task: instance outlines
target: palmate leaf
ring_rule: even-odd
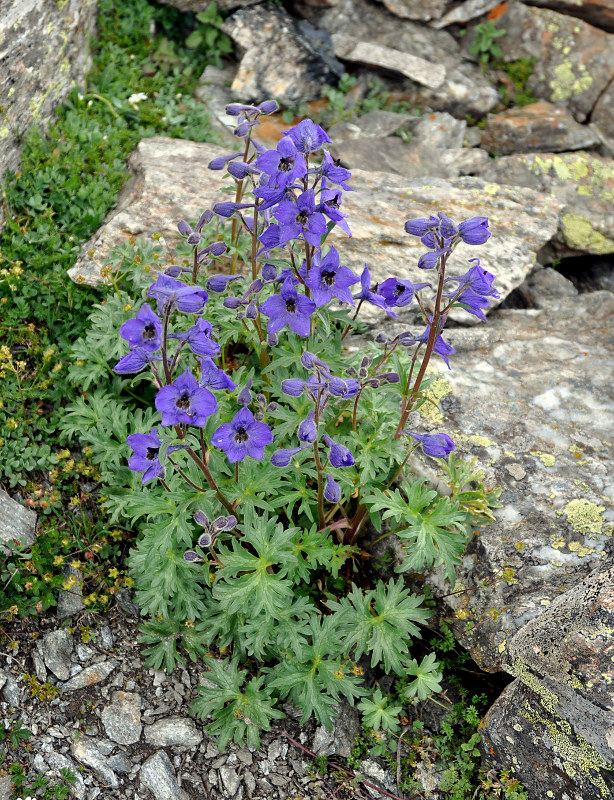
[[[395,734],[401,729],[397,718],[403,711],[403,707],[389,705],[389,698],[383,695],[379,687],[374,692],[371,698],[364,698],[357,704],[357,708],[363,713],[363,721],[366,726],[375,730],[388,730]]]
[[[298,532],[295,537],[294,545],[297,556],[297,562],[289,576],[294,582],[303,581],[307,582],[311,571],[320,567],[326,567],[336,578],[340,566],[351,553],[352,548],[334,543],[329,531],[318,530],[317,524],[313,524],[310,529],[303,529]]]
[[[405,698],[410,699],[417,696],[419,700],[425,700],[432,692],[441,692],[441,685],[442,675],[434,653],[430,653],[422,659],[420,664],[414,659],[409,660],[406,664],[406,674],[415,676],[414,680],[409,683],[405,690]]]
[[[299,656],[305,644],[306,638],[309,634],[308,618],[317,611],[312,603],[307,597],[300,597],[285,607],[277,610],[275,617],[265,612],[255,616],[250,616],[240,631],[240,636],[245,642],[245,647],[249,655],[261,660],[274,658],[278,659],[280,655],[290,653],[295,657]]]
[[[375,590],[363,591],[354,584],[350,593],[340,601],[329,599],[327,604],[336,614],[344,654],[352,652],[355,659],[360,658],[364,652],[371,654],[371,667],[382,664],[386,672],[404,673],[402,658],[407,652],[412,638],[421,636],[417,623],[425,623],[431,612],[420,607],[425,597],[411,594],[405,587],[401,577],[396,582],[391,579],[388,584],[379,580]]]

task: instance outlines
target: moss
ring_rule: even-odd
[[[573,530],[579,533],[601,533],[603,528],[604,522],[602,514],[605,510],[605,506],[599,506],[585,499],[577,499],[569,502],[564,509],[564,513]]]
[[[562,231],[566,244],[574,249],[587,251],[594,254],[599,255],[608,254],[614,252],[614,241],[595,230],[589,220],[577,214],[569,213],[562,215],[560,222]]]

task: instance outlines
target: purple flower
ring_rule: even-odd
[[[347,267],[339,265],[339,254],[333,245],[323,259],[320,252],[314,254],[311,268],[308,273],[306,283],[312,290],[312,295],[316,305],[320,307],[331,301],[333,296],[342,302],[354,305],[353,299],[349,287],[358,282],[359,278]]]
[[[291,200],[284,200],[272,211],[279,223],[280,231],[279,244],[283,244],[302,235],[306,241],[315,246],[320,246],[321,237],[328,231],[324,215],[316,210],[313,188],[300,194],[295,203]]]
[[[335,441],[329,436],[326,433],[322,438],[325,444],[330,448],[329,453],[330,462],[333,467],[339,468],[353,466],[355,462],[353,455],[349,449]]]
[[[228,218],[232,216],[238,211],[248,208],[253,208],[253,204],[243,203],[237,203],[228,201],[226,202],[221,202],[214,204],[213,211],[220,216]]]
[[[159,313],[164,313],[175,307],[180,311],[190,313],[196,313],[202,310],[208,298],[208,293],[200,287],[190,286],[167,275],[159,275],[157,281],[149,287],[148,296],[157,299]]]
[[[239,280],[244,276],[240,275],[232,275],[214,274],[207,280],[207,290],[217,293],[221,293],[225,291],[228,285],[234,281]]]
[[[454,348],[443,340],[441,334],[437,336],[434,347],[434,352],[441,356],[449,369],[451,369],[447,356],[454,354],[456,352]],[[424,332],[415,338],[415,342],[426,343],[430,332],[430,324],[428,324]]]
[[[251,389],[253,380],[250,376],[245,385],[238,394],[237,400],[237,404],[246,406],[252,403],[252,396]]]
[[[443,248],[439,248],[424,254],[419,258],[417,266],[421,269],[435,269],[441,256],[447,254],[450,250]]]
[[[316,308],[315,302],[303,295],[299,295],[291,281],[286,280],[282,286],[280,294],[271,295],[260,307],[260,312],[269,318],[267,329],[267,333],[276,333],[288,325],[292,331],[303,337],[308,337],[310,333],[311,322],[310,318]]]
[[[224,168],[227,163],[235,159],[243,156],[243,151],[239,151],[225,156],[221,156],[214,159],[208,164],[208,168],[212,170],[220,170]]]
[[[298,397],[303,391],[306,385],[306,381],[301,379],[289,379],[282,381],[281,388],[284,393],[290,396]]]
[[[283,247],[285,243],[284,244],[280,243],[281,229],[279,225],[275,224],[270,224],[262,233],[258,238],[263,246],[257,255],[259,255],[263,252],[279,247]]]
[[[295,455],[305,449],[309,445],[303,445],[298,447],[289,449],[281,449],[275,452],[271,457],[270,463],[274,466],[280,467],[284,467],[288,466]]]
[[[225,113],[230,116],[238,116],[243,115],[248,116],[259,115],[261,112],[260,107],[238,103],[230,103],[225,108]]]
[[[408,430],[404,430],[399,433],[410,435],[420,443],[425,454],[437,458],[444,458],[455,449],[455,444],[449,436],[443,433],[431,434],[419,434]]]
[[[338,397],[347,398],[356,396],[360,390],[360,381],[350,378],[346,380],[336,376],[331,376],[327,382],[327,388],[332,395]]]
[[[119,374],[134,374],[139,372],[152,361],[161,359],[159,356],[154,356],[150,350],[138,346],[134,348],[113,367],[113,371]]]
[[[314,421],[314,412],[312,409],[301,423],[298,429],[298,435],[299,441],[310,443],[313,443],[317,437],[317,428]]]
[[[319,150],[324,143],[331,143],[330,139],[324,130],[310,119],[304,119],[291,129],[283,132],[283,136],[290,136],[300,152],[308,154],[315,151]]]
[[[208,417],[217,411],[217,402],[214,396],[208,389],[200,387],[196,379],[188,369],[171,384],[160,389],[155,399],[156,409],[162,413],[162,426],[176,425],[182,423],[195,425],[201,427],[205,425]]]
[[[388,306],[393,306],[403,307],[409,305],[413,299],[415,293],[421,289],[432,285],[428,283],[423,283],[413,284],[409,281],[391,277],[382,282],[378,288],[378,292],[385,300]]]
[[[361,290],[358,294],[354,295],[354,299],[364,300],[384,310],[387,315],[392,318],[396,318],[399,316],[390,309],[383,297],[371,289],[371,279],[370,272],[366,264],[360,278],[361,286]]]
[[[298,150],[291,136],[285,136],[278,142],[276,150],[268,150],[257,158],[256,166],[270,177],[269,186],[285,187],[304,176],[307,170],[303,156]]]
[[[439,218],[431,216],[430,218],[420,218],[409,220],[405,223],[404,228],[407,233],[415,236],[422,237],[434,228],[436,228],[439,224]]]
[[[351,173],[348,169],[341,167],[338,160],[334,160],[328,151],[324,150],[324,157],[320,168],[323,178],[328,181],[339,186],[346,191],[353,191],[353,188],[346,184],[345,181],[351,178]]]
[[[200,358],[199,360],[201,367],[201,377],[198,385],[202,388],[207,387],[214,390],[225,390],[234,391],[236,385],[226,373],[221,368],[217,367],[211,358]]]
[[[320,195],[320,202],[316,209],[322,212],[348,235],[351,237],[352,233],[346,220],[347,218],[339,209],[341,202],[341,193],[337,190],[324,189]]]
[[[338,503],[341,498],[341,490],[339,485],[330,474],[326,473],[325,480],[326,481],[323,495],[326,500],[331,503]]]
[[[479,258],[471,258],[468,263],[477,262],[464,275],[458,276],[451,276],[445,279],[446,284],[448,281],[457,282],[460,286],[466,286],[477,294],[485,296],[500,297],[499,292],[492,286],[495,276],[481,267]],[[452,296],[455,292],[448,292],[446,296]]]
[[[211,340],[212,327],[210,323],[202,318],[198,318],[193,326],[186,331],[168,334],[168,338],[174,338],[187,343],[191,350],[196,354],[202,356],[216,356],[220,351],[220,345]]]
[[[225,423],[218,427],[210,440],[213,445],[225,451],[228,461],[232,463],[243,460],[247,454],[253,459],[264,460],[264,447],[273,442],[273,436],[270,427],[264,423],[256,421],[253,414],[247,407],[243,407],[234,417],[230,423]]]
[[[127,438],[127,443],[132,448],[133,453],[128,462],[130,469],[136,472],[143,472],[142,482],[143,484],[156,477],[164,477],[164,467],[160,459],[159,452],[161,445],[158,435],[158,429],[154,428],[149,434],[130,434]],[[179,445],[169,447],[166,452],[169,454],[179,449],[184,449],[186,446]]]
[[[131,348],[140,347],[153,352],[159,349],[161,345],[162,326],[159,318],[152,310],[148,303],[144,303],[137,314],[136,317],[125,322],[120,328],[120,336],[128,342]]]
[[[463,241],[468,244],[473,245],[479,245],[484,243],[489,239],[491,234],[488,229],[489,223],[487,217],[475,217],[468,220],[461,222],[458,227],[458,231]]]

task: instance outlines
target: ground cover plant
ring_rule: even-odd
[[[210,162],[211,169],[227,169],[235,196],[204,210],[199,220],[177,224],[184,243],[178,259],[127,272],[121,253],[115,278],[116,294],[92,313],[92,330],[74,347],[82,380],[97,378],[111,362],[115,374],[127,377],[128,396],[97,390],[72,405],[63,426],[90,446],[99,465],[112,518],[141,528],[129,561],[139,606],[151,619],[142,627],[149,665],[172,670],[184,652],[207,663],[209,688],[202,687],[193,708],[223,748],[230,739],[257,747],[260,733],[284,715],[279,705],[289,699],[309,719],[331,726],[333,709],[341,697],[357,704],[369,722],[392,730],[396,711],[366,676],[388,673],[405,678],[404,699],[424,698],[440,688],[441,673],[433,652],[415,659],[410,648],[430,614],[422,595],[408,591],[401,575],[383,581],[370,566],[372,543],[395,533],[402,542],[404,557],[396,573],[440,567],[451,584],[472,523],[490,519],[497,492],[467,487],[473,476],[454,459],[454,441],[444,432],[428,433],[406,427],[411,413],[427,401],[430,357],[448,358],[455,352],[441,335],[451,310],[458,307],[481,319],[495,292],[492,275],[475,258],[459,273],[448,268],[458,242],[479,245],[489,238],[488,220],[479,216],[456,224],[443,213],[405,223],[406,234],[420,238],[426,249],[419,262],[426,278],[418,284],[394,276],[374,286],[367,266],[360,276],[344,265],[340,252],[326,240],[335,226],[349,235],[349,223],[340,209],[352,175],[330,158],[326,131],[308,118],[287,131],[275,149],[264,149],[253,136],[261,115],[274,112],[278,104],[269,100],[258,106],[229,105],[227,112],[237,117],[238,151]],[[414,301],[423,315],[423,329],[361,343],[360,356],[345,347],[360,324],[359,311],[367,303],[391,318]],[[439,495],[411,472],[417,447],[433,461],[443,461],[452,487],[450,496]]]

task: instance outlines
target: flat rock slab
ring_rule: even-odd
[[[614,0],[531,0],[531,5],[539,6],[549,8],[576,17],[604,30],[614,33]]]
[[[120,785],[115,773],[108,763],[108,759],[100,751],[98,740],[88,736],[81,735],[77,738],[73,739],[71,746],[71,754],[78,761],[95,772],[100,781],[109,788],[116,788]]]
[[[45,635],[41,642],[41,646],[42,654],[45,664],[58,679],[64,681],[68,680],[70,674],[71,658],[73,647],[73,640],[72,636],[68,630],[63,628],[51,632]]]
[[[60,687],[62,692],[75,691],[89,687],[106,679],[117,666],[117,661],[110,660],[91,665],[85,668],[80,672],[76,674]]]
[[[513,153],[546,152],[558,152],[578,150],[590,148],[599,144],[599,138],[594,129],[576,122],[567,109],[541,101],[519,108],[513,108],[496,115],[489,116],[481,141],[481,146],[490,153],[501,155],[508,155]]]
[[[466,267],[466,260],[479,255],[484,266],[497,273],[497,286],[503,298],[521,284],[534,265],[537,252],[549,241],[557,230],[559,206],[554,198],[528,190],[519,195],[517,190],[474,178],[461,178],[450,182],[440,178],[411,181],[396,175],[355,170],[351,183],[357,190],[345,194],[344,211],[348,214],[353,237],[348,239],[343,233],[334,236],[347,264],[359,274],[368,261],[375,280],[380,281],[392,275],[417,281],[425,281],[425,272],[415,266],[424,249],[418,240],[404,233],[403,223],[409,218],[427,216],[442,208],[457,221],[481,214],[490,217],[493,235],[480,249],[462,244],[456,250],[460,275]],[[130,162],[134,177],[120,195],[117,209],[110,213],[102,227],[83,247],[76,264],[68,273],[74,280],[92,285],[101,281],[100,267],[105,264],[112,246],[123,245],[130,236],[161,234],[170,242],[178,240],[176,224],[179,219],[197,219],[204,209],[223,197],[222,188],[228,185],[222,178],[222,172],[207,170],[208,162],[226,151],[216,146],[164,138],[142,140],[133,154]]]
[[[486,671],[503,670],[510,639],[520,628],[549,608],[556,599],[610,560],[614,515],[614,482],[612,471],[614,416],[613,378],[614,374],[614,294],[604,291],[559,300],[556,310],[498,310],[486,325],[467,330],[451,329],[444,336],[458,351],[451,359],[452,372],[439,362],[439,378],[432,391],[442,410],[426,403],[412,422],[425,430],[446,430],[456,443],[459,455],[476,458],[476,468],[483,470],[486,486],[500,486],[502,508],[495,511],[496,523],[477,528],[459,567],[457,589],[472,589],[452,595],[438,573],[430,576],[434,597],[443,596],[444,614],[459,641]]]
[[[101,715],[101,720],[107,735],[111,740],[123,745],[130,745],[139,741],[142,729],[141,718],[141,695],[134,693],[118,691],[112,693],[110,704],[103,709]]]
[[[446,6],[446,0],[380,0],[391,13],[402,18],[420,21],[427,21],[440,18]]]
[[[181,747],[191,748],[196,747],[201,743],[203,736],[192,719],[185,717],[166,717],[145,728],[145,739],[147,743],[157,747]]]
[[[507,156],[489,162],[479,173],[483,178],[498,183],[525,187],[552,194],[562,205],[559,220],[559,229],[553,243],[561,255],[576,255],[583,253],[602,255],[614,252],[614,159],[602,158],[591,153],[579,152],[575,153],[532,153]]]
[[[34,511],[25,507],[10,497],[7,493],[0,489],[0,545],[12,545],[15,539],[29,545],[34,542],[36,528],[37,516]]]
[[[165,751],[161,750],[150,757],[142,766],[140,772],[140,779],[142,784],[150,790],[156,800],[183,800],[184,795],[177,783],[173,766],[168,756]]]

